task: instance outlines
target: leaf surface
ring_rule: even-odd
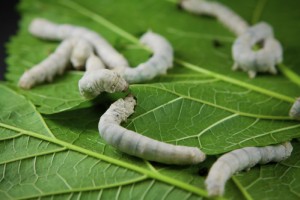
[[[131,85],[130,90],[137,98],[138,104],[135,112],[123,126],[155,139],[174,144],[199,147],[208,155],[215,155],[246,146],[262,146],[283,142],[300,136],[300,124],[288,118],[288,112],[300,88],[281,74],[275,76],[259,74],[257,78],[250,80],[245,72],[232,72],[231,46],[235,36],[214,19],[197,16],[178,10],[173,2],[146,0],[142,2],[136,0],[124,1],[84,1],[58,0],[40,1],[27,0],[21,2],[19,9],[22,15],[19,32],[8,45],[9,56],[7,60],[9,71],[6,76],[10,83],[15,84],[24,71],[42,60],[57,47],[58,42],[40,40],[29,35],[27,28],[30,21],[36,17],[43,17],[58,23],[68,23],[87,27],[101,34],[135,66],[147,59],[150,54],[138,43],[138,37],[147,30],[151,29],[165,36],[174,46],[176,58],[174,68],[167,74],[147,83]],[[176,167],[147,162],[124,154],[106,144],[97,131],[98,119],[116,97],[100,95],[101,104],[96,105],[80,106],[86,101],[78,94],[77,83],[83,73],[70,71],[64,75],[55,79],[53,83],[41,85],[29,91],[18,90],[14,91],[0,85],[0,196],[15,199],[38,198],[55,198],[110,199],[114,198],[147,199],[201,199],[207,195],[204,189],[204,180],[207,170],[214,160],[213,156],[199,166]],[[292,157],[282,163],[256,167],[248,172],[242,172],[229,181],[226,187],[226,199],[282,199],[286,197],[298,200],[299,177],[299,148],[295,148]],[[222,1],[252,24],[261,19],[268,22],[274,27],[276,37],[281,41],[285,51],[285,64],[295,71],[299,73],[296,67],[300,60],[297,53],[299,48],[299,29],[289,27],[299,27],[296,1],[252,1],[236,2]],[[271,13],[289,11],[279,16]],[[219,47],[213,46],[216,41],[220,43]],[[52,115],[41,116],[39,112]],[[27,100],[19,94],[26,95]]]

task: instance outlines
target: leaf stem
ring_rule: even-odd
[[[251,22],[253,24],[257,23],[260,19],[264,9],[266,5],[268,0],[259,0],[257,3],[256,7],[255,7]]]
[[[244,196],[246,200],[253,200],[253,199],[247,191],[243,186],[238,180],[235,176],[232,176],[231,178],[235,184]]]
[[[212,76],[219,79],[236,85],[264,94],[266,94],[273,97],[289,102],[294,103],[294,98],[281,94],[262,88],[251,84],[249,84],[233,78],[205,69],[179,59],[175,59],[175,62],[189,69],[208,75]]]
[[[277,65],[279,66],[278,67],[281,72],[292,82],[298,85],[299,87],[300,85],[300,76],[287,67],[285,64],[281,63]]]

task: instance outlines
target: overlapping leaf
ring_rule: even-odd
[[[153,138],[175,144],[199,147],[208,154],[218,154],[244,146],[262,146],[281,142],[300,136],[300,124],[288,118],[288,111],[294,99],[298,94],[299,88],[283,76],[260,75],[254,80],[248,79],[247,73],[230,71],[232,63],[230,49],[234,36],[214,19],[195,16],[177,9],[173,2],[146,0],[142,2],[138,1],[58,1],[54,0],[44,1],[21,1],[20,9],[23,14],[20,32],[10,43],[8,47],[10,55],[8,59],[9,71],[6,77],[14,85],[24,71],[43,59],[57,46],[57,42],[42,41],[29,35],[26,28],[33,17],[44,17],[59,23],[70,23],[87,27],[100,33],[128,58],[130,63],[134,66],[146,59],[149,54],[138,43],[138,36],[150,28],[168,38],[174,47],[176,58],[175,66],[168,75],[162,76],[146,84],[137,84],[130,87],[132,93],[137,97],[138,103],[135,113],[124,126]],[[108,98],[99,105],[88,108],[77,106],[86,101],[79,96],[77,82],[81,76],[82,72],[70,72],[54,80],[54,84],[45,84],[28,91],[17,90],[36,105],[36,108],[24,98],[4,87],[0,87],[0,124],[0,148],[1,152],[0,167],[0,196],[7,198],[36,198],[41,196],[47,198],[76,198],[89,199],[102,198],[163,199],[197,199],[205,196],[202,171],[210,167],[211,159],[199,166],[183,167],[166,166],[147,162],[123,154],[108,145],[98,136],[97,125],[99,118],[114,98]],[[297,192],[299,175],[299,148],[296,148],[291,158],[280,164],[257,167],[249,172],[235,176],[227,185],[225,197],[231,199],[251,198],[260,199],[269,198],[274,199],[287,197],[294,199],[300,198]],[[243,2],[223,2],[235,10],[250,22],[254,22],[260,18],[271,23],[285,50],[285,64],[294,67],[300,60],[296,53],[299,42],[296,36],[300,29],[286,29],[299,26],[297,21],[298,11],[278,16],[271,13],[281,10],[295,11],[297,3],[291,1],[282,5],[277,2],[253,1]],[[71,109],[70,111],[41,117],[37,110],[43,113],[55,113]],[[281,187],[283,192],[273,192]],[[216,41],[222,45],[215,48]],[[13,102],[8,98],[13,96]]]

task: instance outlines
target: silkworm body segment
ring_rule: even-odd
[[[21,77],[19,81],[19,86],[24,89],[29,89],[33,87],[38,84],[48,81],[50,83],[57,74],[61,75],[66,69],[68,65],[72,51],[73,47],[77,40],[76,38],[70,38],[68,39],[63,41],[57,48],[54,53],[53,53],[40,63],[36,65],[24,73]]]
[[[126,91],[128,88],[128,84],[122,77],[119,73],[111,70],[105,69],[96,69],[98,70],[86,71],[84,75],[81,79],[80,79],[78,84],[81,95],[88,99],[94,98],[104,91],[109,93],[120,92]]]
[[[71,56],[71,62],[74,68],[79,70],[80,69],[84,69],[85,64],[90,55],[93,53],[93,49],[91,44],[87,41],[84,39],[79,39],[77,43],[74,46]]]
[[[218,159],[213,165],[210,170],[207,178],[205,182],[208,192],[210,196],[219,196],[223,195],[226,181],[235,173],[245,169],[248,169],[259,163],[261,164],[265,164],[272,161],[275,162],[279,162],[287,158],[291,155],[293,148],[290,142],[285,142],[285,143],[278,145],[262,147],[248,147],[240,149],[235,150],[231,152],[225,154]]]
[[[180,2],[180,6],[184,9],[192,13],[197,14],[201,14],[213,16],[217,18],[220,22],[234,33],[237,35],[240,35],[244,33],[248,28],[248,23],[244,20],[237,14],[229,8],[220,3],[216,2],[211,2],[204,0],[181,0]]]
[[[86,67],[85,65],[86,71],[92,71],[100,69],[105,69],[105,65],[104,64],[99,57],[92,53],[88,58],[86,62]]]
[[[134,111],[134,107],[136,103],[135,99],[130,96],[124,99],[120,99],[113,103],[108,110],[104,113],[100,119],[99,124],[99,130],[100,134],[107,143],[126,153],[145,159],[158,162],[169,164],[185,165],[188,164],[196,164],[202,162],[205,158],[205,154],[197,148],[195,147],[178,146],[158,141],[139,134],[134,131],[128,130],[120,126],[121,122],[126,120]]]
[[[141,37],[140,42],[151,49],[153,53],[152,57],[147,61],[141,64],[134,68],[126,68],[124,72],[124,79],[130,83],[137,83],[143,81],[151,80],[158,75],[165,74],[167,70],[173,66],[173,49],[169,42],[163,37],[151,31],[148,31]]]
[[[289,112],[289,114],[292,118],[299,119],[300,121],[300,96],[299,99],[298,97],[292,106]]]

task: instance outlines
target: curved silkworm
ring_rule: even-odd
[[[166,74],[167,69],[171,68],[173,65],[173,49],[169,42],[165,38],[158,34],[151,32],[153,31],[148,31],[141,37],[140,42],[151,49],[153,53],[152,57],[146,62],[139,65],[135,68],[126,68],[123,73],[124,79],[130,83],[137,83],[143,81],[151,80],[158,75],[162,74]]]
[[[71,62],[74,68],[78,70],[83,69],[84,69],[85,64],[90,55],[93,53],[93,48],[91,44],[87,41],[84,39],[79,39],[77,43],[74,46],[71,56]]]
[[[262,147],[248,147],[235,150],[231,152],[227,153],[222,156],[214,163],[209,172],[208,176],[205,181],[206,186],[209,196],[219,196],[223,195],[226,181],[235,173],[245,169],[248,169],[259,163],[260,164],[265,164],[272,161],[275,162],[279,162],[288,158],[291,154],[293,148],[290,142],[286,142],[278,145]]]
[[[24,89],[29,89],[33,87],[38,84],[48,81],[50,83],[57,74],[61,75],[67,69],[70,58],[74,44],[77,40],[77,38],[70,38],[63,41],[52,54],[40,63],[36,65],[24,73],[21,77],[19,81],[19,87],[23,88]]]
[[[276,74],[277,72],[275,65],[282,62],[283,53],[282,48],[280,44],[273,36],[273,31],[270,25],[264,22],[260,22],[250,28],[243,34],[238,37],[234,43],[232,47],[232,53],[235,63],[233,67],[233,71],[239,68],[244,71],[248,72],[250,78],[254,78],[257,72],[268,72],[272,74]],[[262,43],[262,48],[256,51],[253,50],[253,46],[260,42]]]
[[[105,70],[105,66],[99,57],[92,53],[89,57],[86,62],[86,71],[83,76],[79,81],[78,85],[79,89],[81,95],[87,99],[91,99],[94,98],[104,91],[110,93],[127,91],[128,87],[128,84],[118,72],[106,69]]]
[[[104,91],[110,93],[127,91],[128,87],[128,84],[122,77],[119,73],[111,70],[105,69],[95,69],[97,70],[86,71],[84,75],[79,81],[78,85],[81,95],[88,99],[94,98]]]
[[[299,119],[300,119],[300,96],[299,99],[298,97],[292,106],[289,112],[289,114],[292,118]]]
[[[51,22],[45,19],[37,18],[32,21],[29,28],[29,32],[35,36],[40,38],[54,40],[64,40],[71,37],[76,37],[83,38],[93,45],[94,49],[101,59],[105,64],[107,66],[112,69],[119,70],[121,71],[128,67],[128,63],[126,59],[119,53],[103,38],[95,32],[90,30],[83,27],[66,24],[59,25]]]
[[[136,103],[135,99],[131,96],[129,96],[124,99],[120,99],[113,103],[105,113],[101,116],[98,127],[100,134],[105,141],[109,144],[115,147],[121,151],[131,155],[139,157],[144,159],[158,162],[168,164],[184,165],[191,164],[196,164],[202,162],[205,158],[205,154],[199,149],[195,147],[178,146],[158,141],[139,134],[133,131],[124,128],[120,126],[121,122],[126,120],[134,111],[134,107]]]
[[[196,14],[200,14],[209,15],[215,17],[223,24],[234,33],[237,35],[240,35],[244,33],[248,28],[248,23],[232,10],[224,5],[220,3],[216,2],[211,2],[204,0],[181,0],[180,2],[180,6],[184,9],[192,13]]]

